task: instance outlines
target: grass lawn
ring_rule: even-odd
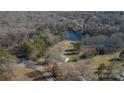
[[[109,60],[113,58],[117,58],[120,53],[121,52],[116,52],[116,53],[105,55],[98,55],[96,56],[91,58],[90,64],[93,69],[96,69],[99,65],[103,63],[106,64],[107,64]]]

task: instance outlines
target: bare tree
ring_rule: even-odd
[[[12,80],[14,76],[15,62],[11,60],[6,60],[0,59],[0,81],[5,81]]]

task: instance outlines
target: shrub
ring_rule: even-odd
[[[97,55],[97,52],[95,48],[91,48],[86,51],[84,52],[83,53],[80,57],[80,59],[88,59]]]
[[[25,46],[30,50],[35,50],[35,47],[33,46],[33,42],[26,38],[23,38],[20,43],[21,43],[21,45]]]
[[[9,59],[13,56],[5,49],[0,47],[0,57],[3,59]]]
[[[105,53],[105,52],[104,48],[101,47],[97,47],[96,49],[96,53],[99,55],[104,55]]]

